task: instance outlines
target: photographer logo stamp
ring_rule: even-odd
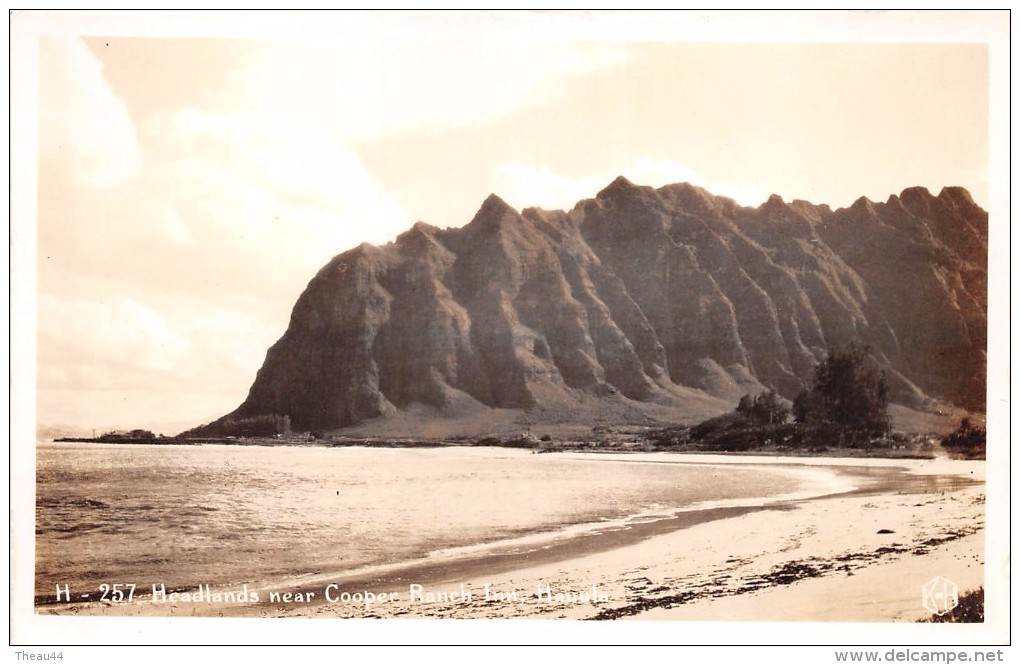
[[[940,616],[952,611],[959,603],[958,586],[950,580],[940,576],[936,576],[922,587],[922,604],[925,609]]]

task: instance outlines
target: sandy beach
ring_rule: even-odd
[[[835,472],[842,482],[838,494],[809,498],[784,498],[755,505],[716,506],[603,533],[587,533],[522,554],[497,556],[489,554],[431,561],[357,577],[292,580],[259,591],[259,602],[212,603],[177,597],[166,602],[96,603],[37,607],[37,613],[112,616],[252,616],[379,618],[497,618],[631,620],[708,620],[913,622],[930,614],[921,605],[921,586],[938,575],[952,580],[963,591],[984,585],[985,462],[914,460],[750,457],[637,454],[627,457],[633,462],[816,466]]]

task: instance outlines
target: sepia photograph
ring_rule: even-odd
[[[476,11],[373,12],[11,12],[11,645],[232,644],[522,643],[1009,645],[1009,11]]]

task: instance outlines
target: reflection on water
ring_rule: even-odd
[[[932,475],[904,473],[890,474],[890,467],[861,467],[841,467],[840,472],[853,476],[858,489],[853,493],[860,494],[895,492],[906,494],[918,494],[954,491],[982,482],[964,476],[950,475]]]
[[[798,489],[798,476],[787,470],[572,460],[514,450],[479,448],[397,449],[300,447],[166,446],[40,443],[37,450],[36,593],[51,598],[56,585],[68,584],[76,595],[104,583],[165,584],[170,588],[209,584],[261,583],[280,578],[347,570],[373,564],[410,560],[438,550],[497,541],[536,532],[650,512],[670,513],[691,503],[778,495]]]

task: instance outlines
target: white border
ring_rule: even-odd
[[[623,12],[598,10],[542,13],[529,12],[405,13],[395,17],[366,12],[350,14],[183,12],[15,12],[10,16],[11,98],[11,357],[11,436],[12,642],[40,644],[83,641],[94,644],[203,643],[271,644],[378,643],[717,644],[926,644],[999,643],[1008,638],[1009,484],[1009,309],[1009,126],[1009,16],[998,12],[753,12]],[[373,620],[132,619],[40,617],[33,614],[34,468],[35,348],[37,65],[36,40],[43,35],[101,34],[146,36],[331,37],[370,26],[396,32],[419,28],[422,20],[436,30],[463,30],[465,23],[497,25],[509,35],[568,30],[593,40],[659,39],[734,42],[987,42],[990,50],[990,212],[989,375],[988,426],[990,437],[987,490],[986,608],[992,623],[968,626],[932,626],[895,624],[808,624],[648,622],[586,623],[543,621],[402,621],[398,624]],[[103,650],[103,661],[154,657],[152,651]],[[73,650],[85,663],[98,651]],[[813,651],[819,660],[832,658],[830,649]],[[738,658],[751,655],[745,650],[732,654]]]

